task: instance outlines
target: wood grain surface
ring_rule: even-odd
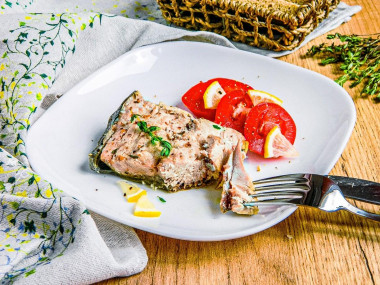
[[[254,235],[238,239],[220,242],[190,242],[163,237],[137,230],[137,233],[146,249],[149,258],[148,265],[142,273],[126,278],[117,278],[97,283],[102,285],[121,284],[380,284],[380,224],[345,212],[327,213],[315,209],[299,208],[294,214],[274,227]],[[347,86],[346,88],[356,104],[357,122],[351,137],[341,157],[330,174],[362,178],[380,182],[380,104],[375,104],[371,100],[360,97],[359,89],[350,90]],[[362,5],[362,10],[349,21],[333,31],[345,34],[371,34],[380,32],[380,0],[344,1],[351,5]],[[294,53],[279,59],[318,72],[333,79],[337,78],[339,70],[336,66],[319,66],[317,59],[303,57],[309,47],[324,42],[326,36],[321,36]],[[359,205],[379,213],[380,207],[361,204]]]

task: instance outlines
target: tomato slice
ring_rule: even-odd
[[[243,133],[244,129],[244,125],[246,120],[246,117],[253,105],[252,101],[245,91],[241,89],[237,89],[226,94],[220,101],[216,110],[215,122],[225,127],[229,127]]]
[[[270,130],[275,126],[279,126],[282,134],[293,144],[295,140],[296,134],[296,126],[293,119],[285,109],[278,105],[273,103],[260,103],[251,109],[251,110],[247,116],[244,128],[244,137],[248,140],[249,144],[249,149],[253,152],[262,155],[264,154],[264,145],[266,137]]]
[[[241,90],[246,93],[249,89],[253,89],[252,87],[244,83],[230,79],[222,78],[215,78],[209,80],[205,82],[201,82],[197,84],[188,90],[182,97],[182,101],[195,116],[199,118],[200,117],[213,121],[215,117],[216,109],[205,109],[204,106],[203,95],[209,85],[214,81],[218,81],[226,93],[236,90]]]
[[[202,82],[201,82],[189,89],[182,97],[182,101],[195,116],[199,118],[202,117],[209,120],[213,121],[215,117],[215,109],[205,109],[204,104],[203,96],[209,84]]]
[[[208,81],[206,83],[210,84],[214,81],[218,81],[226,93],[228,93],[235,90],[241,90],[245,92],[246,92],[250,89],[254,89],[249,85],[235,80],[223,78],[216,78]]]

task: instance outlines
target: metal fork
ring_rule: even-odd
[[[255,188],[255,194],[251,195],[255,201],[243,204],[247,207],[274,204],[278,205],[291,204],[315,207],[328,212],[334,212],[340,210],[346,210],[352,213],[380,222],[380,215],[364,211],[354,206],[347,201],[338,185],[332,180],[325,176],[313,174],[291,174],[253,181]]]

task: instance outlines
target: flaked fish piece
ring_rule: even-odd
[[[249,195],[254,194],[254,186],[250,177],[246,172],[244,168],[243,161],[246,153],[242,152],[241,142],[239,142],[236,148],[230,152],[227,162],[223,167],[222,188],[222,196],[220,206],[222,212],[232,211],[239,214],[253,215],[258,212],[258,207],[246,207],[242,204],[246,202],[251,202],[255,200]]]
[[[163,104],[157,104],[144,100],[139,92],[135,91],[125,100],[117,111],[111,116],[106,130],[95,149],[90,155],[90,168],[97,172],[108,173],[115,173],[121,176],[145,182],[146,184],[172,191],[205,185],[214,182],[221,177],[222,169],[229,157],[240,141],[244,140],[243,135],[233,129],[221,127],[210,121],[203,119],[196,119],[189,113],[181,109]],[[169,156],[161,156],[162,147],[157,143],[153,144],[149,135],[140,130],[135,121],[131,121],[132,115],[138,115],[138,119],[145,122],[148,127],[155,126],[159,128],[153,133],[171,144],[171,150]]]

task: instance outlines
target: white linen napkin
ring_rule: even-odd
[[[88,284],[117,276],[129,276],[142,271],[148,262],[146,252],[132,228],[114,222],[88,211],[81,202],[64,194],[65,189],[58,189],[30,168],[27,151],[27,131],[43,112],[71,87],[96,70],[129,50],[145,45],[174,40],[187,40],[209,42],[233,48],[240,48],[255,52],[260,52],[253,48],[241,46],[213,33],[187,31],[166,26],[155,1],[147,0],[138,2],[120,1],[54,1],[7,0],[0,3],[0,124],[0,275],[2,284],[15,282],[19,284]],[[321,24],[321,31],[314,33],[314,37],[335,27],[359,10],[357,6],[353,8],[341,3],[340,8]],[[268,56],[279,56],[268,52]]]

